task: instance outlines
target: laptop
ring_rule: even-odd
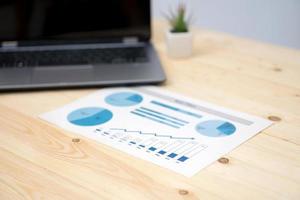
[[[150,0],[112,0],[108,1],[92,0],[24,0],[20,1],[12,0],[0,0],[0,90],[18,90],[33,89],[79,87],[143,84],[154,83],[162,83],[165,79],[165,75],[158,57],[150,41],[151,37],[150,16]]]

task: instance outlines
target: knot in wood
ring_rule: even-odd
[[[218,162],[223,163],[221,164],[225,164],[229,163],[229,159],[224,157],[220,157],[222,158],[218,159]]]
[[[272,121],[281,121],[281,118],[276,116],[269,116],[268,119]]]
[[[78,138],[74,138],[73,137],[72,142],[76,143],[80,142],[80,139]]]
[[[180,195],[187,195],[189,192],[187,190],[181,189],[178,191]]]

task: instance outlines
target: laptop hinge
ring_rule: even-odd
[[[13,49],[18,47],[18,42],[16,41],[5,41],[1,43],[2,50],[3,49]]]
[[[139,41],[137,37],[127,37],[123,38],[123,43],[126,44],[135,44],[139,43]]]

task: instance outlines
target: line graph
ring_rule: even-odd
[[[134,149],[146,153],[145,156],[149,156],[158,159],[158,158],[179,164],[187,162],[196,155],[206,148],[206,145],[200,143],[196,138],[190,137],[179,137],[166,134],[160,134],[152,132],[145,132],[138,130],[131,130],[124,128],[98,128],[94,130],[96,134],[106,140],[109,140],[110,143],[114,142],[118,147],[122,146],[127,149],[129,148],[133,150]]]
[[[190,137],[179,137],[170,135],[166,135],[154,133],[150,133],[139,131],[133,130],[129,130],[121,128],[110,128],[110,130],[121,131],[123,131],[129,133],[136,133],[142,135],[151,135],[157,137],[162,137],[172,139],[180,139],[189,140],[193,140],[196,138]]]

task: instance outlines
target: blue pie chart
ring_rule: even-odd
[[[131,106],[136,105],[142,102],[143,101],[143,97],[140,95],[136,93],[130,92],[118,92],[120,93],[115,93],[110,95],[105,98],[106,103],[107,103],[114,106],[123,107]]]
[[[93,126],[102,124],[110,120],[113,116],[112,112],[106,109],[98,107],[84,107],[86,108],[82,108],[75,110],[68,115],[67,118],[70,123],[80,126]]]
[[[231,123],[225,121],[219,120],[209,120],[199,123],[196,127],[196,131],[201,134],[205,136],[212,137],[223,137],[231,135],[236,131],[236,127]]]

